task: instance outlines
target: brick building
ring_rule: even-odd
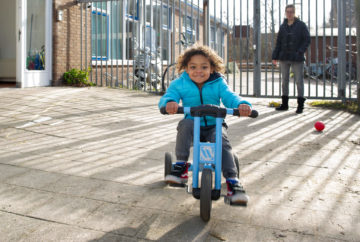
[[[133,52],[135,43],[150,42],[157,49],[161,47],[160,53],[164,66],[175,61],[181,51],[178,43],[182,32],[190,41],[203,43],[203,10],[196,5],[191,5],[189,1],[173,1],[148,0],[144,1],[138,0],[89,1],[77,0],[22,0],[5,2],[0,12],[0,27],[10,33],[0,40],[0,83],[6,83],[24,87],[58,85],[63,85],[63,73],[73,68],[84,69],[88,67],[92,67],[92,81],[97,80],[98,85],[107,85],[101,81],[108,69],[116,70],[123,76],[127,77],[127,72],[132,73],[132,67],[135,53]],[[227,28],[218,24],[216,28],[212,28],[210,44],[225,59]],[[211,18],[212,24],[215,19]]]

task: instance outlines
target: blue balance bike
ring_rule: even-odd
[[[193,164],[187,169],[192,172],[192,193],[193,197],[200,200],[200,216],[204,222],[209,221],[211,212],[212,200],[218,200],[221,194],[222,150],[222,123],[227,114],[236,116],[240,116],[238,109],[230,109],[212,105],[203,105],[195,107],[179,107],[177,113],[180,114],[189,114],[194,117],[193,155]],[[216,139],[215,143],[204,142],[200,142],[200,118],[204,116],[212,116],[216,118]],[[164,175],[166,176],[171,173],[173,166],[172,157],[170,153],[166,151],[165,156],[165,170]],[[255,118],[259,115],[256,110],[252,110],[250,117]],[[161,107],[160,112],[163,114],[167,114],[165,107]],[[236,165],[239,173],[239,166],[237,157],[234,156]],[[213,178],[212,172],[215,172],[215,181],[214,188],[212,180]],[[199,185],[199,173],[202,172],[201,177],[201,188]],[[231,204],[227,196],[225,196],[225,203]],[[191,192],[188,186],[188,192],[191,193]]]

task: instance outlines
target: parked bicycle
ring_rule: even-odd
[[[135,49],[137,53],[134,58],[134,89],[140,90],[145,89],[149,91],[154,90],[160,90],[161,86],[161,68],[160,49],[155,50],[155,48],[147,46],[139,48],[138,41],[134,37]]]
[[[347,62],[346,64],[345,71],[345,78],[346,80],[351,82],[354,81],[356,82],[357,74],[356,64]],[[326,77],[330,79],[332,78],[335,82],[337,80],[338,72],[338,65],[337,63],[330,66],[326,69]]]
[[[176,72],[176,67],[177,63],[175,62],[176,63],[171,63],[171,64],[167,66],[162,76],[161,81],[162,92],[165,92],[171,81],[175,79],[179,76],[179,73]],[[181,36],[182,38],[175,44],[180,45],[185,49],[193,45],[195,42],[188,39],[184,33],[182,33]]]
[[[328,58],[324,67],[322,62],[318,63],[319,64],[313,63],[312,63],[308,66],[304,66],[304,75],[305,77],[309,77],[312,79],[321,79],[325,76],[325,79],[329,79],[335,81],[337,81],[338,71],[338,59],[336,58]],[[357,74],[356,65],[352,63],[346,63],[345,74],[345,78],[350,81],[354,80],[356,81]]]

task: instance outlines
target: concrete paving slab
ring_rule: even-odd
[[[20,186],[5,184],[1,184],[0,191],[1,189],[1,196],[0,203],[1,211],[20,215],[25,216],[29,215],[30,212],[43,206],[49,202],[53,199],[54,194],[44,191],[29,188]]]
[[[151,216],[153,211],[137,207],[131,207],[118,204],[105,203],[90,215],[79,222],[79,226],[91,228],[95,230],[110,232],[117,230],[116,234],[118,234],[133,237],[137,235],[139,228],[140,230],[142,226]],[[120,232],[117,228],[122,228]]]
[[[0,230],[1,236],[3,241],[28,241],[29,235],[35,231],[41,226],[46,224],[48,222],[40,221],[42,220],[37,220],[20,215],[0,211]],[[38,236],[37,239],[41,239]]]
[[[0,178],[0,182],[2,182],[7,179],[26,172],[29,170],[26,168],[15,166],[11,166],[3,164],[0,164],[1,175]]]
[[[11,177],[9,178],[4,181],[5,183],[14,185],[19,186],[42,189],[40,188],[46,187],[60,179],[63,175],[62,174],[52,173],[42,171],[33,169],[29,169],[27,172],[23,173],[22,174],[15,177]]]
[[[82,197],[88,197],[88,194],[95,190],[99,187],[101,186],[101,181],[93,179],[90,179],[83,177],[67,175],[63,175],[61,178],[51,184],[50,184],[45,187],[43,187],[43,191],[44,190],[56,193],[60,193]]]
[[[72,225],[76,225],[85,218],[95,211],[102,205],[102,201],[98,201],[84,198],[80,197],[76,197],[63,194],[58,194],[47,193],[53,196],[47,202],[35,209],[29,211],[27,215],[38,218],[57,222]]]

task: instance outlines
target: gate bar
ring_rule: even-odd
[[[345,46],[346,42],[345,35],[345,30],[346,24],[345,26],[346,18],[345,14],[346,8],[346,2],[344,1],[339,1],[337,2],[338,10],[338,72],[337,80],[338,84],[338,98],[344,99],[345,97],[345,84],[344,86],[345,78],[345,71],[344,71],[346,67],[346,53]]]
[[[260,12],[260,3],[258,0],[254,0],[253,2],[254,6],[254,40],[255,44],[254,63],[253,85],[254,90],[253,91],[253,95],[257,97],[261,95],[261,30],[260,23],[261,25]]]
[[[209,33],[210,27],[209,4],[209,0],[204,0],[203,3],[203,21],[204,25],[203,30],[203,36],[204,40],[203,41],[204,45],[205,45],[209,46],[210,42],[209,41]]]

